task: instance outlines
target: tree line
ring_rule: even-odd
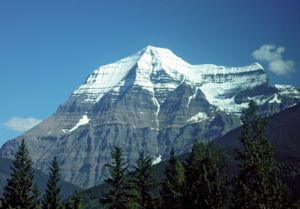
[[[174,148],[170,153],[170,157],[164,169],[164,177],[161,183],[156,182],[153,171],[152,160],[144,151],[140,152],[133,168],[129,169],[121,148],[116,146],[111,152],[112,160],[108,165],[109,176],[105,180],[107,187],[106,193],[99,199],[100,207],[107,209],[223,209],[227,208],[234,209],[279,209],[298,208],[290,203],[287,193],[287,189],[282,181],[280,166],[274,158],[271,144],[266,135],[267,120],[259,117],[257,113],[257,105],[251,100],[248,108],[243,111],[241,119],[242,123],[242,133],[240,138],[243,148],[236,151],[236,160],[238,164],[238,173],[228,180],[229,172],[226,162],[226,158],[219,148],[212,143],[204,144],[200,142],[195,142],[187,159],[183,161],[176,158]],[[66,202],[62,203],[59,184],[59,169],[56,157],[52,162],[46,191],[41,201],[39,192],[33,180],[32,162],[23,139],[12,166],[12,174],[5,187],[0,209],[63,209],[81,209],[82,205],[79,194],[76,194]]]
[[[5,187],[4,188],[3,196],[0,201],[0,209],[68,209],[81,209],[82,206],[80,198],[79,193],[75,192],[69,200],[65,202],[62,201],[61,190],[59,182],[60,182],[59,166],[55,156],[53,160],[50,168],[49,177],[45,193],[41,199],[41,194],[34,180],[34,172],[32,166],[32,162],[26,145],[24,139],[23,139],[19,147],[14,160],[11,167],[12,171]]]

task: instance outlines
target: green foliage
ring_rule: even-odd
[[[225,159],[220,150],[212,143],[205,144],[196,142],[193,147],[191,152],[184,165],[176,158],[173,148],[170,154],[170,158],[164,169],[164,176],[160,189],[155,183],[152,165],[152,159],[143,152],[140,152],[132,173],[127,174],[127,164],[124,159],[122,149],[117,147],[112,150],[112,162],[107,165],[110,175],[105,181],[106,189],[97,193],[98,200],[103,191],[107,191],[101,200],[103,208],[110,209],[152,209],[160,207],[166,209],[194,208],[199,209],[225,209],[227,197],[225,183]],[[248,109],[243,112],[241,119],[243,123],[240,140],[244,148],[236,152],[239,165],[239,172],[233,182],[233,191],[231,209],[270,209],[299,208],[299,203],[289,204],[284,186],[281,180],[280,167],[274,159],[272,146],[265,134],[267,121],[257,116],[257,105],[251,101]],[[32,163],[26,146],[23,139],[12,166],[12,172],[4,191],[3,198],[0,202],[0,209],[40,209],[40,193],[33,181]],[[46,192],[42,204],[42,209],[62,209],[59,183],[60,179],[58,163],[55,157],[50,170]],[[64,209],[82,209],[83,205],[79,193],[75,193],[64,205]],[[85,208],[99,208],[99,203],[91,199],[85,203]],[[160,206],[155,200],[156,193],[160,190],[161,202]],[[159,176],[162,176],[164,163],[162,163]]]
[[[155,187],[155,181],[153,176],[152,165],[152,159],[142,151],[141,151],[138,158],[136,162],[136,166],[134,166],[134,170],[132,175],[131,184],[131,196],[129,208],[145,209],[153,209],[154,205],[153,198],[151,193]]]
[[[162,200],[162,204],[161,208],[168,209],[179,209],[183,208],[183,190],[185,183],[185,177],[183,164],[178,160],[176,159],[174,150],[173,147],[170,153],[170,158],[167,165],[166,166],[164,172],[165,178],[163,179],[161,192],[160,192]]]
[[[243,128],[240,140],[242,142],[244,150],[242,151],[237,151],[238,157],[236,158],[240,161],[239,168],[239,174],[235,180],[235,187],[233,192],[232,207],[234,209],[250,209],[254,208],[261,209],[280,209],[287,208],[286,203],[287,202],[285,189],[281,181],[281,175],[279,167],[273,156],[273,152],[271,144],[265,135],[267,122],[265,119],[261,119],[257,114],[257,106],[255,102],[251,101],[248,108],[243,113],[241,119],[243,123]]]
[[[6,185],[4,191],[2,202],[2,207],[0,207],[4,209],[11,208],[34,209],[40,208],[36,204],[37,197],[36,194],[38,193],[37,190],[33,184],[33,178],[34,178],[32,166],[32,162],[26,145],[24,139],[19,147],[14,159],[12,167],[11,166],[12,171],[11,176]]]
[[[52,163],[49,174],[49,180],[48,180],[46,192],[43,199],[42,206],[43,209],[58,209],[62,208],[61,205],[61,196],[60,191],[61,189],[59,184],[60,182],[59,166],[58,165],[57,158],[55,157]]]
[[[112,158],[112,162],[110,164],[106,164],[109,169],[110,175],[105,181],[107,183],[108,187],[108,191],[104,196],[104,198],[100,200],[105,206],[106,208],[111,209],[125,209],[128,198],[127,191],[127,181],[125,175],[127,171],[127,164],[124,159],[122,150],[120,147],[116,147],[112,150],[111,154]]]
[[[83,208],[80,194],[81,193],[75,192],[65,204],[65,209],[81,209]]]
[[[33,194],[32,199],[33,208],[38,209],[42,208],[41,207],[41,205],[40,198],[41,194],[37,186],[37,184],[34,184],[33,190]]]
[[[190,155],[186,162],[186,169],[185,173],[186,177],[186,183],[184,197],[184,208],[190,208],[219,209],[224,208],[226,201],[226,194],[225,175],[224,177],[225,169],[225,162],[224,157],[220,151],[214,144],[210,143],[207,145],[201,144],[203,143],[196,142],[193,147]]]

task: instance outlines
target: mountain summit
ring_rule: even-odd
[[[233,105],[240,111],[242,107],[238,107],[234,102],[228,100],[225,105],[224,100],[218,101],[220,95],[234,93],[236,87],[238,91],[260,85],[267,82],[267,77],[261,66],[257,63],[244,67],[238,67],[232,68],[221,66],[211,65],[192,65],[186,62],[168,49],[149,46],[147,47],[128,57],[120,60],[112,64],[102,66],[96,70],[87,78],[86,82],[73,92],[71,99],[78,100],[82,103],[93,105],[98,102],[104,95],[110,91],[118,92],[120,89],[124,89],[130,85],[134,86],[138,86],[155,94],[168,93],[178,87],[178,85],[185,81],[202,87],[211,103],[217,102],[220,109],[226,109],[229,105]],[[223,84],[230,82],[230,85]]]
[[[142,149],[153,157],[153,164],[168,157],[170,149],[174,148],[177,154],[189,152],[194,140],[208,141],[218,138],[234,128],[240,126],[239,118],[242,110],[246,107],[250,100],[254,100],[258,103],[261,114],[270,115],[299,103],[300,99],[300,90],[292,86],[277,85],[269,86],[267,76],[262,67],[257,63],[243,67],[226,67],[209,64],[201,65],[191,65],[167,49],[149,46],[134,54],[111,64],[105,65],[91,73],[83,84],[73,91],[70,97],[64,104],[60,105],[55,113],[40,124],[19,137],[4,144],[0,151],[0,157],[12,158],[21,139],[25,138],[32,156],[35,167],[47,173],[54,155],[60,163],[62,178],[82,187],[87,188],[103,182],[107,169],[104,165],[110,161],[110,154],[111,148],[117,145],[123,148],[130,166]]]
[[[171,50],[149,46],[126,58],[124,58],[112,64],[102,66],[96,70],[87,78],[86,82],[73,92],[73,96],[75,97],[83,95],[87,97],[83,99],[83,102],[92,104],[97,102],[108,92],[112,90],[116,90],[127,85],[130,80],[134,79],[134,85],[138,85],[145,88],[151,89],[152,85],[151,79],[151,75],[158,73],[163,67],[172,77],[176,78],[178,72],[176,72],[176,66],[187,66],[189,65],[170,51]]]

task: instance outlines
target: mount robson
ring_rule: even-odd
[[[15,139],[9,141],[3,145],[0,151],[0,157],[12,159],[23,137],[27,144],[34,163],[34,167],[46,173],[52,160],[55,155],[60,165],[62,179],[84,188],[89,188],[97,184],[101,184],[108,173],[106,165],[110,160],[110,151],[115,146],[120,146],[124,151],[127,160],[131,166],[137,157],[139,151],[143,150],[153,158],[153,165],[168,158],[170,150],[174,148],[177,155],[189,152],[195,140],[207,141],[219,138],[231,130],[241,125],[240,116],[243,109],[247,107],[250,100],[255,100],[259,107],[259,111],[262,116],[268,116],[293,106],[300,102],[300,89],[289,85],[270,85],[264,69],[257,63],[242,67],[226,67],[209,64],[199,65],[192,65],[186,62],[167,49],[149,46],[136,53],[111,64],[102,66],[90,74],[85,82],[76,89],[65,103],[59,106],[54,114],[35,127]]]

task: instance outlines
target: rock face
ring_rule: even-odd
[[[0,151],[0,157],[12,158],[16,150],[21,138],[25,138],[34,162],[35,167],[46,172],[55,154],[60,162],[62,178],[84,188],[90,187],[102,182],[107,172],[105,164],[109,162],[111,148],[117,145],[122,147],[130,164],[136,159],[138,152],[143,149],[152,156],[155,162],[167,158],[170,149],[174,147],[178,155],[190,150],[194,139],[208,141],[219,137],[240,125],[239,117],[243,108],[245,108],[252,98],[259,104],[262,115],[270,115],[294,105],[300,101],[300,91],[294,87],[278,85],[269,86],[267,76],[262,67],[257,63],[249,66],[232,68],[213,65],[191,65],[175,55],[170,50],[149,46],[131,56],[120,60],[115,63],[103,66],[93,72],[81,86],[72,93],[68,101],[59,107],[55,114],[21,136],[4,144]]]

